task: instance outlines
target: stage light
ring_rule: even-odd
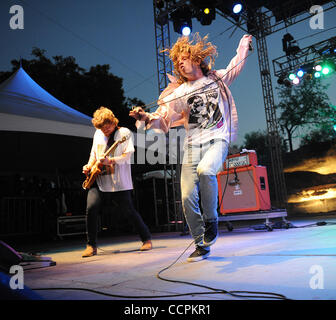
[[[330,71],[329,67],[325,66],[327,67],[323,67],[322,69],[322,73],[325,75],[327,75]]]
[[[181,26],[181,33],[185,36],[189,36],[191,32],[191,27],[190,29],[189,25],[185,24]]]
[[[162,9],[164,6],[164,1],[162,0],[156,0],[156,6],[158,9]]]
[[[300,81],[298,77],[295,77],[293,80],[293,84],[297,85],[298,83],[299,85]]]
[[[304,80],[308,80],[308,81],[312,79],[312,74],[310,73],[306,73],[304,76]]]
[[[243,7],[241,3],[237,3],[233,5],[233,13],[238,14],[242,11]]]
[[[180,34],[187,36],[191,33],[192,29],[192,14],[190,8],[189,8],[185,6],[177,9],[173,12],[171,13],[170,17],[173,22],[174,31]]]
[[[296,77],[294,73],[291,73],[289,76],[290,81],[291,80],[294,80]]]
[[[287,79],[285,74],[281,74],[277,81],[277,83],[280,85],[285,85],[287,87],[291,87],[292,85],[291,81],[290,81]]]
[[[288,56],[295,55],[300,52],[300,49],[298,45],[294,45],[296,42],[291,34],[288,33],[284,35],[282,41],[283,50],[286,54]]]
[[[213,7],[214,7],[222,12],[227,16],[233,19],[234,21],[239,22],[240,18],[241,18],[241,14],[244,9],[242,3],[242,1],[234,0],[228,0],[226,1],[211,1],[213,4],[214,2]],[[208,3],[209,0],[203,0],[203,1]]]
[[[317,78],[319,78],[321,75],[321,73],[317,71],[317,72],[314,73],[314,77]]]
[[[317,71],[320,72],[322,70],[322,66],[321,65],[317,65],[313,68]]]
[[[216,16],[215,8],[210,6],[208,7],[201,7],[197,16],[197,18],[203,26],[204,25],[210,25],[215,18]]]
[[[297,72],[297,76],[300,78],[303,77],[304,73],[305,72],[301,69],[300,68]]]

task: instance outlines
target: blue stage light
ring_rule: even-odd
[[[241,12],[243,7],[241,3],[236,3],[235,5],[234,3],[233,9],[233,13],[238,14]]]
[[[304,75],[304,71],[301,69],[300,68],[297,72],[297,76],[300,78]]]
[[[189,36],[191,32],[191,28],[187,25],[183,25],[181,29],[182,34],[185,36]]]

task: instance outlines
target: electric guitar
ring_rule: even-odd
[[[86,178],[82,185],[83,189],[87,190],[91,188],[97,177],[99,175],[102,173],[102,169],[104,165],[99,161],[96,160],[94,164],[91,168],[90,173],[86,174]],[[130,136],[125,136],[118,140],[113,143],[113,144],[103,155],[104,159],[105,158],[111,153],[113,155],[118,145],[126,141],[129,137]],[[114,164],[111,169],[111,172],[113,175],[114,171]]]

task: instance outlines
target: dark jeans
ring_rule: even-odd
[[[126,215],[129,220],[133,225],[138,233],[139,233],[140,237],[143,242],[151,239],[151,235],[149,230],[139,213],[138,213],[134,207],[131,195],[131,190],[120,191],[116,192],[101,192],[97,187],[93,187],[88,191],[87,200],[86,216],[87,234],[87,243],[92,246],[96,246],[97,242],[97,221],[98,215],[101,209],[104,202],[114,200],[118,205],[118,210]]]

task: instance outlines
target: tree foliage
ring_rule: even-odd
[[[60,55],[55,56],[50,59],[46,56],[46,51],[38,48],[33,48],[32,53],[33,59],[20,61],[16,60],[11,61],[12,67],[12,71],[0,72],[0,83],[6,79],[20,67],[20,62],[26,72],[43,88],[55,97],[72,108],[92,117],[94,111],[101,106],[105,106],[111,109],[115,114],[119,120],[120,125],[135,130],[135,120],[128,116],[129,109],[133,104],[144,105],[142,101],[136,98],[131,98],[125,97],[123,87],[123,79],[110,73],[110,66],[106,64],[93,66],[87,71],[78,65],[74,57],[64,57]]]
[[[309,81],[303,81],[299,86],[285,87],[279,87],[277,88],[280,100],[279,104],[276,107],[279,113],[278,120],[282,133],[286,135],[290,151],[293,151],[293,139],[299,127],[306,129],[323,128],[331,127],[334,119],[335,119],[335,110],[330,105],[329,99],[326,91],[328,87],[321,79],[314,78]]]
[[[303,137],[300,143],[300,147],[315,144],[328,142],[334,140],[336,140],[336,131],[331,128],[323,128],[319,129],[313,130],[304,136]]]
[[[269,139],[268,134],[265,129],[264,131],[259,130],[257,131],[253,131],[244,135],[244,140],[241,149],[255,150],[257,155],[259,165],[267,166],[271,165],[271,158],[269,144]],[[284,153],[287,151],[286,146],[284,140],[280,137],[281,148],[281,152]]]

